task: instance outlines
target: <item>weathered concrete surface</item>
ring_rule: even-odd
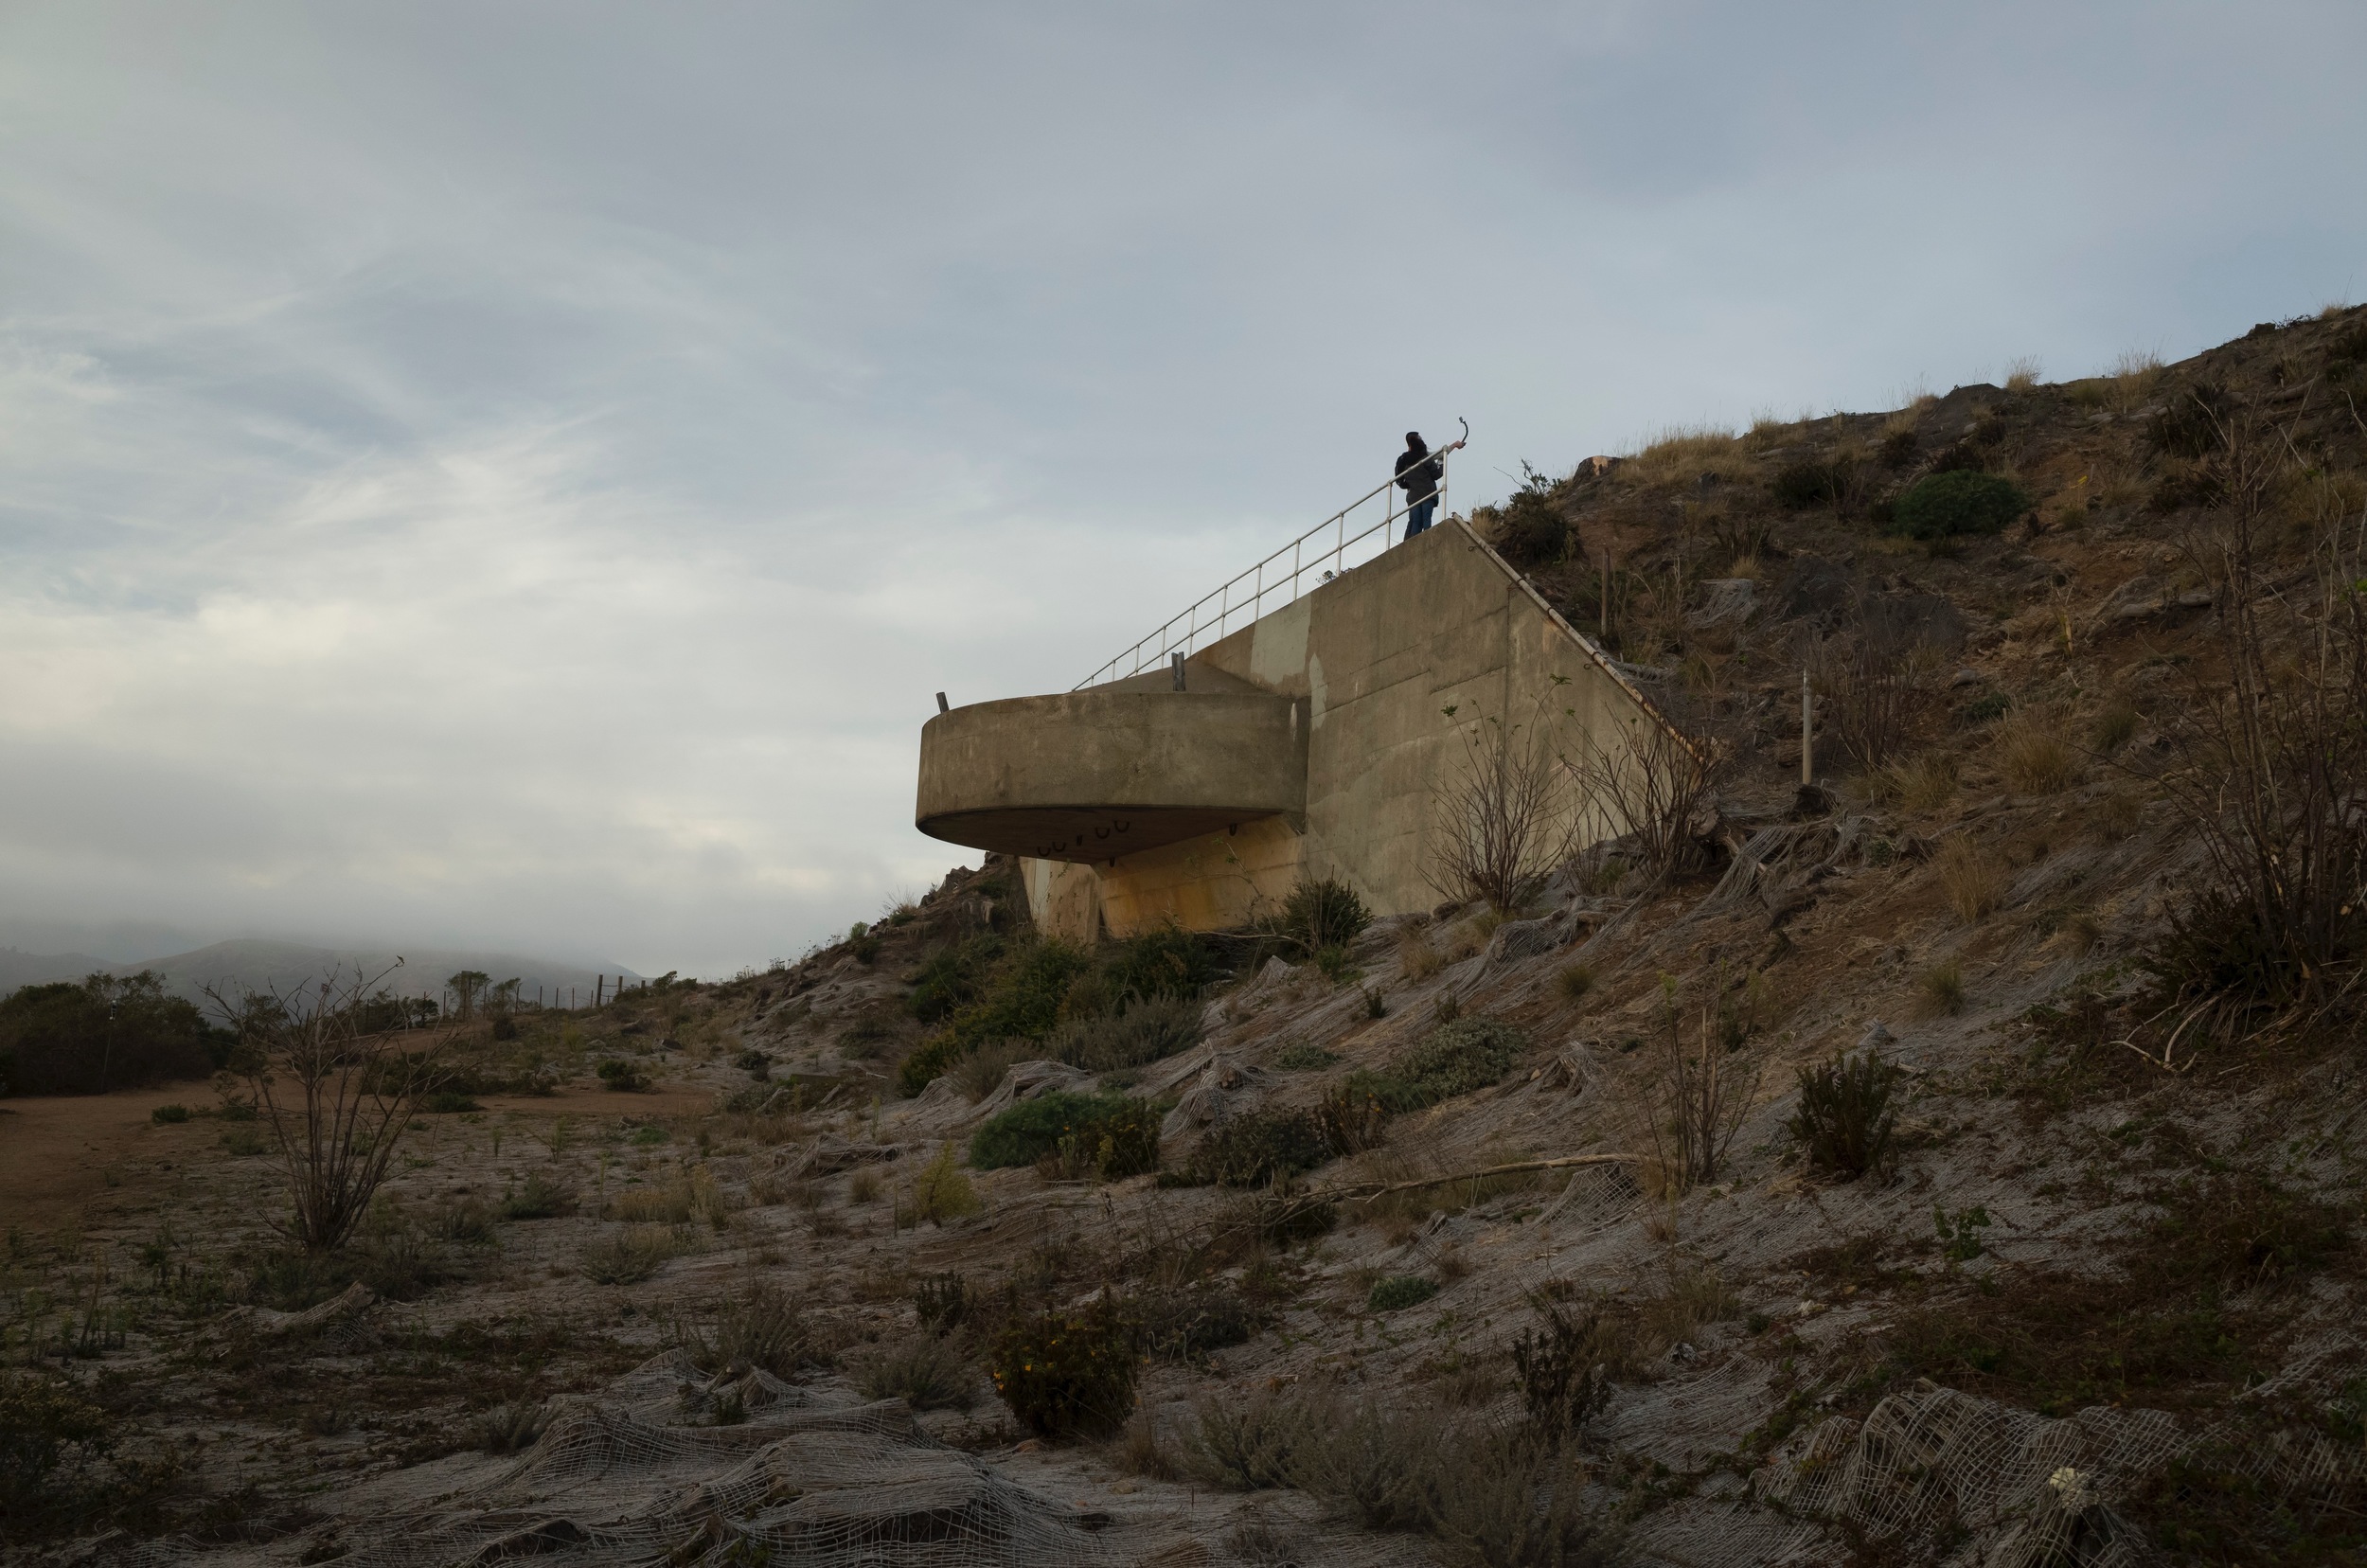
[[[1073,841],[1069,852],[1023,847],[1031,908],[1047,930],[1084,939],[1105,929],[1122,935],[1171,919],[1192,930],[1239,926],[1276,907],[1302,876],[1337,876],[1352,883],[1379,914],[1425,909],[1442,896],[1434,882],[1438,803],[1472,753],[1503,733],[1540,732],[1560,757],[1596,746],[1616,753],[1634,727],[1658,722],[1637,692],[1460,521],[1433,529],[1201,651],[1187,663],[1187,684],[1254,689],[1304,703],[1304,809],[1184,832],[1107,858]],[[1075,696],[1170,686],[1165,669]],[[1096,769],[1106,750],[1134,743],[1113,736],[1094,753]]]
[[[969,704],[931,720],[923,731],[916,823],[922,831],[952,843],[1041,859],[1090,863],[1227,830],[1246,822],[1304,809],[1307,733],[1303,701],[1256,690],[1104,689]]]

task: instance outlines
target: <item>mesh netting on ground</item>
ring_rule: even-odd
[[[1929,1543],[1960,1532],[1980,1562],[2001,1568],[2057,1562],[2120,1568],[2145,1560],[2145,1544],[2114,1510],[2115,1501],[2180,1457],[2212,1444],[2225,1444],[2234,1473],[2287,1496],[2367,1484],[2367,1452],[2295,1428],[2265,1439],[2231,1421],[2189,1427],[2158,1411],[2092,1407],[2055,1420],[1933,1384],[1884,1398],[1864,1419],[1829,1419],[1783,1446],[1754,1478],[1757,1496],[1796,1514],[1848,1523],[1878,1539]]]
[[[678,1353],[650,1362],[595,1398],[566,1400],[524,1457],[454,1486],[451,1471],[434,1465],[369,1484],[366,1495],[319,1500],[329,1519],[294,1541],[209,1548],[186,1539],[146,1542],[121,1555],[130,1568],[213,1568],[333,1559],[343,1568],[415,1568],[422,1563],[483,1566],[524,1556],[558,1565],[663,1563],[708,1568],[952,1568],[955,1565],[1024,1564],[1028,1568],[1096,1568],[1112,1559],[1092,1532],[1105,1521],[1012,1485],[977,1458],[927,1438],[901,1402],[842,1402],[755,1371],[736,1380],[705,1379]]]

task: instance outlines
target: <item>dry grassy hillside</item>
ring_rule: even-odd
[[[464,1561],[1308,1563],[2345,1562],[2367,1548],[2367,1350],[2360,1338],[2358,964],[2367,914],[2367,649],[2358,598],[2367,520],[2367,311],[2269,328],[2189,362],[2085,383],[1963,388],[1902,411],[1673,438],[1474,520],[1580,631],[1602,636],[1714,764],[1670,831],[1595,846],[1515,900],[1372,923],[1312,888],[1262,932],[1219,940],[1157,934],[1086,953],[1035,937],[1007,869],[991,862],[781,972],[637,992],[596,1014],[520,1014],[510,1039],[467,1035],[352,1239],[306,1256],[268,1232],[283,1203],[254,1122],[192,1090],[190,1119],[109,1127],[110,1181],[72,1216],[9,1232],[7,1428],[5,1521],[19,1552],[67,1560]],[[1818,685],[1817,791],[1799,789],[1802,667]]]

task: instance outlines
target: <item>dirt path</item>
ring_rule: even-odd
[[[218,1144],[222,1126],[207,1116],[179,1126],[156,1124],[151,1114],[157,1107],[178,1103],[201,1109],[210,1103],[211,1090],[203,1083],[184,1083],[85,1096],[27,1096],[0,1101],[0,1229],[44,1231],[80,1221],[130,1173],[186,1163]],[[713,1106],[712,1091],[675,1087],[628,1095],[587,1088],[566,1089],[549,1096],[490,1096],[480,1100],[484,1112],[511,1117],[652,1118],[703,1114]]]

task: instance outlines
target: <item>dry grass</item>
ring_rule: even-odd
[[[2026,393],[2035,389],[2039,383],[2041,369],[2040,363],[2034,357],[2024,356],[2016,359],[2009,364],[2004,382],[2005,390],[2016,393]]]
[[[1724,474],[1740,471],[1742,442],[1731,429],[1705,425],[1690,427],[1672,427],[1660,433],[1628,459],[1620,473],[1634,482],[1646,485],[1695,481],[1700,472],[1713,472]]]
[[[2091,743],[2098,753],[2109,756],[2118,751],[2135,737],[2142,721],[2139,710],[2125,697],[2110,702],[2097,716],[2091,729]]]
[[[2081,756],[2057,721],[2034,709],[2017,709],[1996,723],[1991,733],[1992,747],[2000,772],[2012,789],[2025,794],[2054,794],[2076,782],[2081,771]]]
[[[683,1224],[701,1221],[719,1232],[729,1225],[730,1204],[710,1171],[703,1165],[677,1173],[662,1183],[629,1189],[619,1193],[609,1206],[609,1218],[632,1222]]]
[[[1947,838],[1934,861],[1949,908],[1967,924],[1976,924],[1997,909],[2007,882],[2002,871],[1968,834],[1958,833]]]
[[[1444,967],[1446,960],[1425,932],[1410,929],[1400,938],[1397,951],[1400,970],[1405,979],[1417,983],[1430,979]]]
[[[1962,1012],[1966,999],[1966,989],[1961,961],[1952,957],[1930,967],[1920,975],[1917,982],[1924,1007],[1930,1014],[1936,1016],[1951,1016]]]
[[[1910,758],[1886,764],[1868,776],[1870,793],[1878,799],[1893,801],[1907,810],[1922,811],[1937,809],[1953,799],[1958,788],[1958,763],[1953,755],[1929,750]]]
[[[2122,841],[2143,827],[2145,812],[2143,800],[2127,791],[2113,791],[2095,803],[2089,817],[2091,827],[2100,840],[2107,843]]]
[[[1593,968],[1583,963],[1572,963],[1561,968],[1556,975],[1555,988],[1563,1001],[1573,1004],[1580,1002],[1594,989],[1595,977]]]
[[[970,1409],[975,1400],[976,1371],[952,1342],[928,1333],[887,1346],[856,1368],[856,1385],[870,1399],[902,1399],[915,1411],[943,1408]]]
[[[2158,389],[2166,372],[2166,368],[2159,354],[2149,350],[2130,350],[2118,357],[2105,381],[2104,394],[2108,404],[2117,412],[2131,412],[2143,406]]]
[[[687,1235],[674,1227],[659,1224],[637,1224],[587,1244],[579,1256],[580,1272],[595,1283],[615,1285],[634,1283],[653,1275],[665,1263],[692,1250]]]

